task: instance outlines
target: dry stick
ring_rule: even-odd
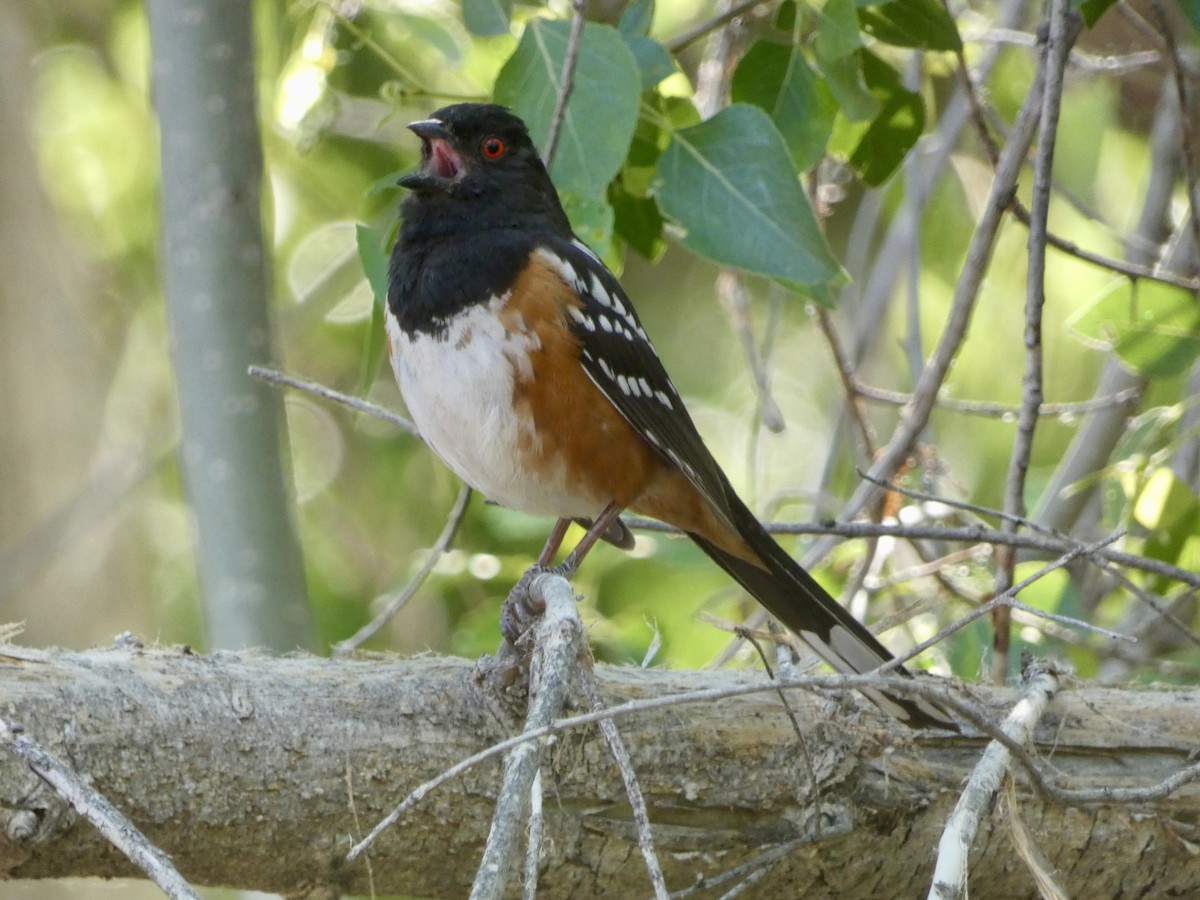
[[[655,892],[656,900],[667,900],[669,894],[654,845],[646,804],[630,757],[614,721],[610,716],[598,720],[599,727],[620,772],[631,808],[638,838],[638,845]],[[585,645],[585,653],[580,671],[582,687],[593,712],[603,712],[605,708],[595,680],[594,660]]]
[[[1115,259],[1087,250],[1068,240],[1047,231],[1045,237],[1048,244],[1069,255],[1088,263],[1134,279],[1147,279],[1191,290],[1200,290],[1200,278],[1184,276],[1168,270],[1161,266],[1153,268],[1133,261]],[[972,80],[969,76],[964,55],[961,49],[957,52],[960,74],[969,98],[972,115],[979,136],[993,165],[997,163],[998,153]],[[1014,197],[1011,210],[1015,218],[1028,228],[1031,222],[1031,215],[1018,198]]]
[[[573,88],[574,75],[580,51],[585,20],[586,0],[574,0],[573,5],[574,12],[571,24],[561,75],[561,79],[543,153],[546,169],[551,168],[565,116],[566,106]]]
[[[846,396],[846,409],[858,430],[862,444],[860,457],[869,461],[874,457],[876,450],[875,435],[864,414],[863,394],[854,372],[854,368],[848,356],[829,312],[826,308],[818,306],[816,310],[817,321],[831,353]]]
[[[765,358],[755,340],[748,296],[739,271],[727,266],[721,270],[717,277],[716,288],[719,299],[728,312],[752,377],[752,383],[758,397],[759,414],[763,426],[773,433],[781,433],[785,425],[782,413],[773,395],[770,384],[770,372]]]
[[[404,608],[428,578],[443,555],[450,547],[463,521],[473,492],[471,488],[464,483],[461,488],[441,533],[428,553],[419,570],[402,589],[394,593],[385,608],[369,622],[348,638],[335,644],[332,649],[335,659],[347,656],[372,637]]]
[[[1031,217],[1029,226],[1024,338],[1025,356],[1021,405],[1005,485],[1004,511],[1008,514],[1000,524],[1004,533],[1015,532],[1026,511],[1024,493],[1039,409],[1044,398],[1043,376],[1042,315],[1045,302],[1046,239],[1056,136],[1068,52],[1067,25],[1069,10],[1066,0],[1054,0],[1051,6],[1049,36],[1043,55],[1043,68],[1046,72],[1035,160]],[[992,681],[1002,683],[1007,673],[1011,627],[1008,607],[1000,607],[993,621],[995,652],[991,667]],[[1003,593],[1012,585],[1016,554],[1006,546],[998,555],[994,584],[995,593]]]
[[[298,378],[273,369],[252,364],[248,369],[248,374],[272,384],[289,387],[309,393],[327,400],[345,405],[358,411],[386,421],[415,436],[420,436],[417,428],[411,421],[392,412],[378,405],[329,388],[314,382]]]
[[[568,717],[498,742],[462,760],[416,788],[373,828],[369,834],[347,854],[346,861],[353,862],[373,845],[384,831],[434,790],[477,765],[520,745],[571,729],[594,724],[598,721],[687,704],[713,702],[766,692],[775,692],[782,688],[812,692],[829,691],[857,691],[868,688],[931,701],[948,708],[986,736],[1004,745],[1025,770],[1034,789],[1044,796],[1065,804],[1088,805],[1114,802],[1129,803],[1160,800],[1200,777],[1200,763],[1193,764],[1146,788],[1063,789],[1046,781],[1039,764],[1020,743],[1015,741],[973,704],[957,697],[938,679],[918,679],[869,673],[862,675],[822,675],[798,677],[785,682],[771,682],[700,690],[630,701],[605,710]]]
[[[889,480],[904,463],[928,420],[952,362],[965,337],[1004,212],[1010,204],[1021,168],[1038,120],[1046,69],[1042,65],[1013,126],[1009,142],[1001,153],[987,205],[973,234],[955,292],[949,315],[940,340],[922,373],[910,403],[905,407],[892,437],[871,469],[874,478]],[[879,490],[873,483],[862,483],[842,511],[842,518],[852,518],[872,502]],[[822,558],[833,545],[831,539],[815,542],[806,559]]]
[[[79,814],[85,818],[112,844],[173,900],[200,900],[199,896],[174,867],[169,857],[145,837],[140,830],[77,773],[31,738],[21,733],[20,727],[0,718],[0,745],[23,762]]]
[[[523,900],[534,900],[537,894],[538,870],[544,823],[543,808],[543,789],[540,767],[536,772],[530,792],[530,813],[528,823],[528,832],[523,884],[522,889]]]
[[[540,597],[545,605],[545,612],[536,629],[537,637],[530,680],[530,704],[525,730],[526,734],[543,730],[561,713],[582,642],[583,629],[573,591],[569,583],[559,576],[543,574],[535,577],[530,586],[530,597]],[[511,861],[515,858],[526,806],[540,764],[542,745],[541,741],[527,741],[514,746],[505,764],[504,778],[497,801],[489,835],[470,896],[471,900],[499,900],[504,894]]]
[[[933,502],[987,516],[994,516],[1017,524],[1062,542],[1062,546],[1081,546],[1077,540],[1031,519],[970,503],[914,490],[894,484],[883,484],[887,490],[925,502]],[[1173,627],[1188,641],[1200,647],[1200,639],[1188,625],[1166,608],[1151,594],[1135,583],[1103,555],[1105,551],[1089,555],[1088,560],[1113,576],[1131,593]],[[1024,546],[1016,538],[1016,532],[1012,531],[1008,540],[991,541],[990,543],[1016,548]],[[1199,581],[1200,577],[1192,573],[1186,573]],[[859,472],[861,477],[870,478],[865,473]]]
[[[1123,405],[1127,405],[1141,397],[1138,389],[1126,389],[1112,394],[1083,401],[1052,403],[1042,403],[1038,409],[1038,416],[1056,416],[1077,415]],[[1004,418],[1016,416],[1019,410],[1016,406],[980,401],[963,400],[940,396],[935,403],[939,409],[994,418]],[[856,379],[855,392],[866,399],[877,402],[903,406],[912,400],[912,394],[889,390],[866,384]]]
[[[1005,792],[1002,798],[1007,823],[1014,848],[1031,873],[1038,888],[1041,900],[1069,900],[1069,897],[1053,877],[1054,868],[1040,848],[1026,827],[1019,810],[1014,779],[1008,778],[1005,785]]]
[[[1009,752],[994,741],[988,746],[970,778],[943,832],[933,879],[928,896],[929,900],[955,900],[966,896],[969,851],[982,818],[988,812],[1008,770]],[[1023,744],[1028,742],[1049,701],[1060,688],[1063,674],[1049,663],[1038,663],[1027,672],[1025,696],[1015,705],[1001,729],[1015,742]]]
[[[1021,533],[1006,535],[1000,531],[979,526],[951,527],[935,525],[887,524],[865,522],[782,523],[764,523],[767,531],[774,534],[836,538],[867,539],[886,536],[912,540],[931,540],[988,544],[1006,544],[1019,548],[1061,554],[1078,544],[1073,539],[1041,536]],[[1110,563],[1155,574],[1191,586],[1200,587],[1200,572],[1195,572],[1167,563],[1134,554],[1105,547],[1094,554]],[[683,534],[678,528],[650,519],[631,516],[622,518],[630,528],[666,534]]]
[[[345,776],[348,804],[356,834],[361,841],[362,831],[354,797],[353,775],[349,753],[347,750],[346,759],[346,769]],[[376,892],[372,864],[370,858],[365,860],[367,872],[367,881],[370,897],[375,898]]]
[[[684,49],[732,20],[769,1],[770,0],[743,0],[708,20],[697,25],[680,35],[666,42],[665,46],[671,55],[676,55]]]
[[[1023,580],[943,629],[930,638],[921,642],[903,654],[882,664],[875,671],[883,673],[899,668],[903,663],[940,642],[967,625],[1003,606],[1012,606],[1036,617],[1084,629],[1108,638],[1133,643],[1137,641],[1134,637],[1099,627],[1082,620],[1038,610],[1015,599],[1017,594],[1034,582],[1071,562],[1080,556],[1092,554],[1106,543],[1116,540],[1124,533],[1119,532],[1092,545],[1076,547]]]
[[[1189,109],[1187,87],[1179,51],[1169,19],[1161,0],[1151,0],[1170,62],[1180,115],[1180,146],[1189,203],[1188,215],[1195,244],[1200,248],[1200,167],[1195,157],[1192,141],[1195,125],[1188,113]]]

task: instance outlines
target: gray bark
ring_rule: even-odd
[[[78,654],[9,648],[0,651],[2,714],[74,766],[165,850],[191,882],[296,894],[318,889],[368,894],[368,867],[341,863],[348,848],[414,787],[464,757],[520,730],[521,706],[487,693],[467,661],[435,658],[338,661],[127,649]],[[793,692],[789,697],[804,737],[802,744],[773,692],[641,713],[619,721],[641,781],[668,885],[675,890],[717,875],[789,841],[797,845],[743,896],[893,898],[926,892],[942,826],[985,741],[908,733],[864,704]],[[1200,814],[1200,788],[1192,784],[1161,800],[1073,809],[1042,801],[1021,786],[1019,814],[1071,896],[1191,895],[1200,888],[1200,857],[1190,852]],[[1080,687],[1055,700],[1038,730],[1041,759],[1079,788],[1145,786],[1186,766],[1200,728],[1200,690],[1146,690]],[[594,728],[557,735],[544,756],[545,838],[539,889],[541,897],[646,896],[649,892],[620,779]],[[383,837],[370,856],[376,894],[465,897],[489,826],[500,770],[495,759],[430,794]],[[1,759],[0,781],[0,877],[127,876],[130,866],[14,760]],[[1016,853],[1005,818],[997,814],[984,823],[973,850],[972,898],[1035,897],[1034,881]],[[750,675],[601,668],[598,673],[607,702],[748,682]],[[974,686],[971,690],[1000,719],[1015,692]],[[719,896],[731,883],[695,896]]]
[[[267,267],[260,212],[263,164],[258,128],[252,5],[241,0],[154,0],[146,5],[153,48],[153,92],[161,130],[162,166],[163,270],[182,427],[181,454],[186,491],[197,522],[197,558],[209,641],[216,648],[264,646],[283,651],[309,646],[310,630],[302,562],[283,474],[289,470],[279,451],[283,409],[277,391],[246,374],[249,365],[271,362]]]

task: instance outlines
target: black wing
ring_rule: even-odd
[[[737,503],[731,500],[732,490],[724,474],[702,440],[677,391],[650,342],[633,307],[615,276],[583,242],[557,239],[544,242],[536,251],[569,282],[584,306],[571,312],[570,327],[582,344],[581,362],[589,377],[636,431],[682,472],[733,528]]]

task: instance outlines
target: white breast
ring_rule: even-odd
[[[530,422],[519,422],[513,411],[513,387],[519,366],[528,366],[528,352],[540,346],[536,333],[512,334],[505,329],[497,314],[509,298],[505,294],[487,304],[473,305],[454,317],[441,335],[405,334],[389,311],[385,318],[392,366],[408,410],[426,443],[464,481],[496,503],[529,513],[568,517],[593,517],[601,511],[590,502],[570,495],[564,488],[562,477],[539,477],[528,463],[531,449],[539,446]]]

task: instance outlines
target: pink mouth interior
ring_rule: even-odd
[[[447,141],[440,139],[432,139],[429,145],[429,160],[428,167],[431,172],[443,178],[455,178],[461,173],[463,168],[461,158],[450,146]]]

